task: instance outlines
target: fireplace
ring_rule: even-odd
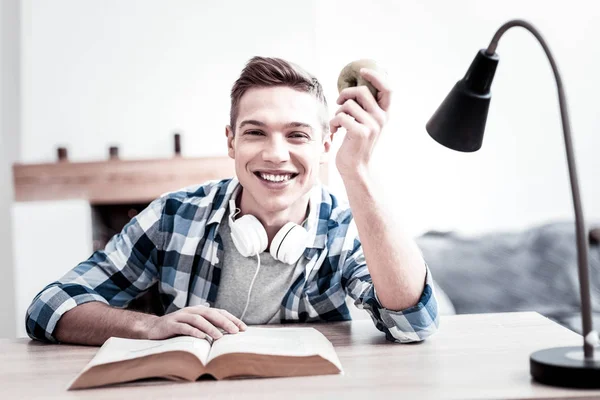
[[[143,203],[114,204],[92,205],[92,231],[93,251],[104,249],[109,240],[116,234],[120,232],[127,223],[134,217],[147,207],[150,204],[145,202]]]

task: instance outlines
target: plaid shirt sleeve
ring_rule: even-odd
[[[164,200],[160,198],[151,203],[148,207],[130,221],[121,232],[113,237],[102,251],[97,251],[87,260],[81,263],[57,281],[47,286],[35,297],[26,314],[26,329],[29,336],[34,339],[56,343],[57,341],[53,334],[58,321],[62,315],[76,306],[89,302],[98,301],[116,307],[124,307],[132,300],[147,290],[158,278],[157,259],[162,240],[160,224]]]
[[[347,292],[355,301],[356,306],[367,311],[375,323],[377,329],[385,333],[388,340],[401,343],[416,342],[424,340],[435,332],[439,326],[437,303],[433,290],[431,274],[427,265],[426,280],[423,291],[417,304],[405,310],[395,311],[384,308],[378,300],[375,291],[367,266],[360,241],[354,238],[353,249],[345,260],[343,272]]]

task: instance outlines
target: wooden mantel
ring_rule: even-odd
[[[15,190],[15,198],[16,202],[51,200],[84,199],[95,205],[102,204],[148,203],[157,198],[164,193],[210,180],[228,178],[235,175],[234,161],[227,156],[215,157],[188,158],[178,157],[167,159],[135,160],[113,160],[94,162],[61,162],[41,164],[13,164],[13,171]]]
[[[235,176],[234,161],[225,156],[192,158],[177,157],[166,159],[136,160],[113,160],[93,162],[71,162],[65,161],[41,164],[13,164],[13,171],[15,190],[15,201],[19,202],[76,199],[85,199],[94,205],[109,204],[148,203],[157,198],[164,193],[211,180],[228,178]],[[321,181],[327,184],[327,163],[321,167]]]

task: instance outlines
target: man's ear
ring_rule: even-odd
[[[228,154],[230,158],[235,159],[234,138],[234,133],[230,125],[227,125],[226,128],[227,144],[228,150]]]
[[[329,154],[331,149],[333,137],[333,133],[330,133],[329,129],[324,129],[323,132],[324,137],[323,140],[322,147],[323,145],[323,150],[320,157],[320,164],[323,164],[329,161]]]

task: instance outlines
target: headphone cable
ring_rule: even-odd
[[[256,271],[250,285],[248,293],[247,300],[245,307],[240,318],[243,322],[243,319],[245,315],[249,305],[252,289],[259,272],[261,264],[260,261],[260,254],[256,254],[258,263]]]

